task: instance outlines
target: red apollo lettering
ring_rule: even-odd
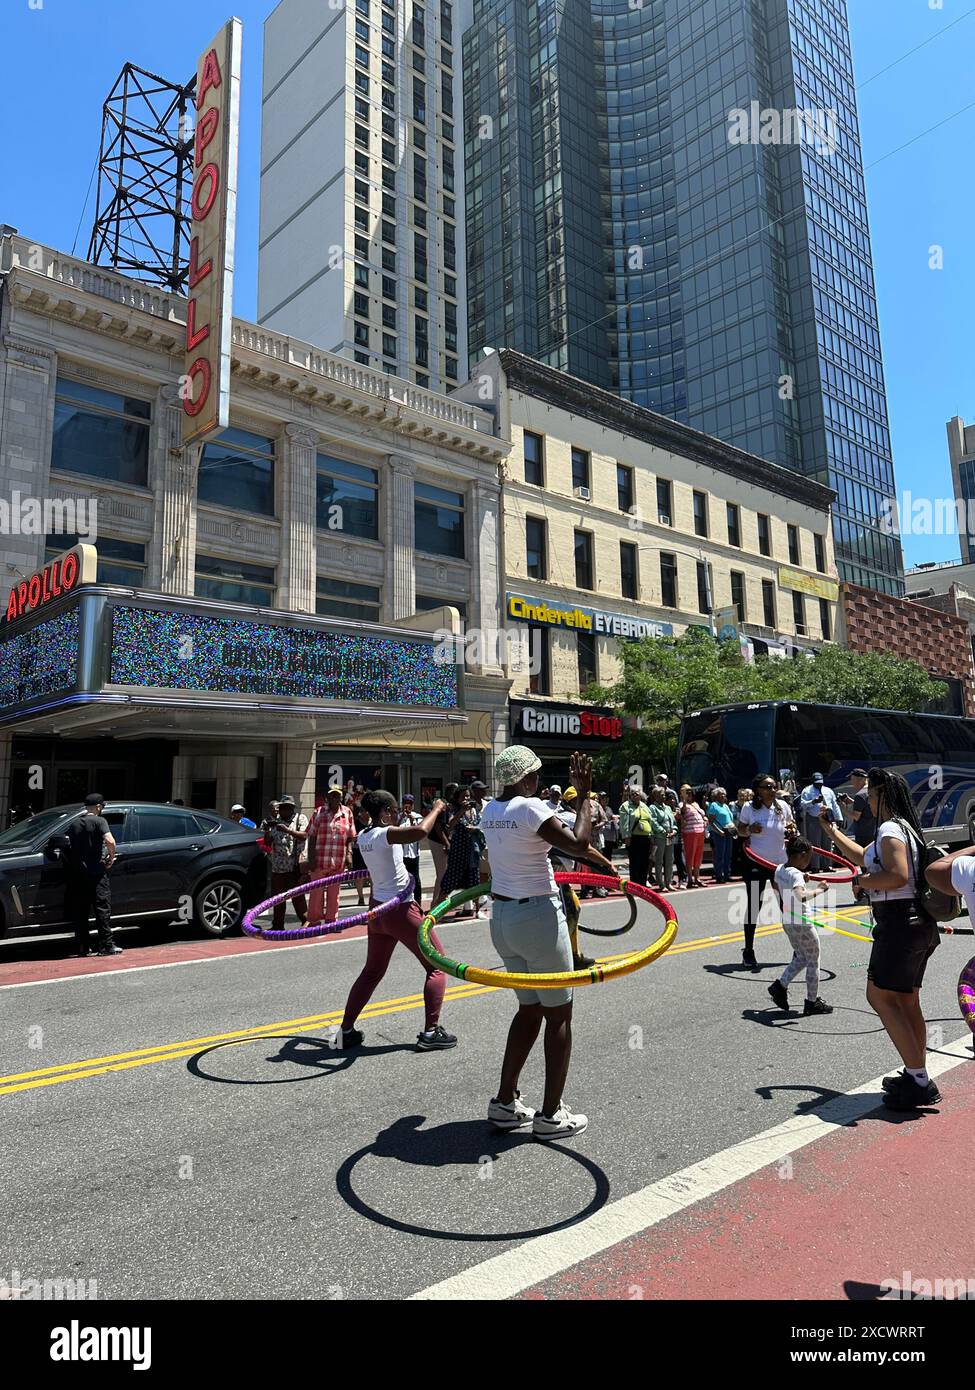
[[[23,613],[27,603],[28,589],[28,585],[26,581],[22,581],[17,587],[18,603],[18,609],[19,613]]]
[[[187,375],[191,381],[198,376],[202,379],[203,384],[198,398],[194,401],[190,394],[183,401],[185,413],[192,417],[198,415],[204,407],[209,397],[211,384],[211,368],[207,359],[199,356],[188,369]]]
[[[196,312],[198,300],[194,298],[189,301],[187,311],[186,346],[186,351],[191,352],[210,335],[210,325],[204,325],[200,328],[196,329]]]
[[[200,75],[195,101],[197,112],[201,109],[207,90],[216,90],[221,86],[222,80],[219,62],[216,49],[211,49],[205,57]]]
[[[191,207],[193,220],[198,221],[203,221],[211,209],[218,193],[220,177],[216,164],[210,162],[202,169],[194,179]],[[209,194],[204,205],[201,192],[205,183]]]
[[[18,615],[17,598],[17,589],[12,589],[8,598],[8,602],[6,616],[7,623],[14,621]]]
[[[73,588],[77,580],[80,570],[78,554],[69,551],[61,563],[61,571],[60,578],[61,588],[58,592],[66,592]]]
[[[199,238],[195,235],[191,241],[189,263],[188,288],[192,289],[211,273],[213,266],[213,261],[209,257],[201,266],[198,261],[199,249]]]
[[[194,142],[194,166],[198,168],[201,164],[203,152],[211,142],[219,126],[220,113],[218,107],[210,107],[200,116],[197,126]]]
[[[32,610],[37,607],[40,601],[42,588],[41,579],[39,575],[36,574],[31,576],[28,582],[28,608]]]

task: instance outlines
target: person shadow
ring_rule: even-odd
[[[506,1231],[458,1232],[401,1221],[370,1206],[354,1189],[353,1176],[356,1166],[366,1157],[392,1161],[420,1169],[441,1170],[456,1166],[486,1179],[493,1178],[495,1165],[515,1161],[515,1153],[527,1145],[536,1146],[530,1130],[509,1132],[490,1130],[483,1120],[451,1121],[423,1130],[426,1116],[415,1114],[401,1117],[379,1132],[375,1140],[347,1158],[336,1173],[336,1185],[340,1196],[352,1210],[374,1223],[405,1233],[452,1241],[491,1242],[523,1240],[566,1229],[588,1218],[605,1205],[610,1193],[610,1181],[604,1170],[585,1154],[569,1146],[551,1142],[545,1146],[579,1165],[592,1179],[594,1192],[583,1209],[561,1220],[539,1227]],[[469,1181],[464,1171],[455,1181],[463,1183]],[[559,1190],[568,1190],[564,1181]]]

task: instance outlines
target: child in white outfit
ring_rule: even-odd
[[[822,883],[809,883],[806,874],[812,859],[813,848],[809,842],[801,837],[795,837],[787,844],[787,860],[775,870],[773,883],[782,908],[783,929],[793,948],[793,957],[780,976],[769,988],[768,992],[772,999],[781,1009],[788,1011],[787,987],[805,966],[807,997],[804,1007],[804,1016],[832,1013],[832,1008],[819,997],[820,971],[820,943],[817,929],[804,915],[804,906],[807,901],[825,891],[826,885]]]

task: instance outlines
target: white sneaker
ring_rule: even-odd
[[[520,1092],[516,1092],[515,1100],[508,1104],[502,1104],[498,1099],[492,1099],[489,1104],[488,1113],[488,1119],[490,1123],[500,1130],[513,1130],[527,1125],[532,1122],[536,1112],[522,1103]]]
[[[570,1113],[563,1101],[553,1117],[546,1117],[539,1111],[535,1113],[533,1121],[533,1136],[544,1141],[576,1137],[586,1130],[589,1121],[585,1115]]]

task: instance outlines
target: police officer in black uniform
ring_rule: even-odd
[[[120,954],[122,949],[115,943],[111,928],[111,897],[109,872],[116,856],[116,842],[103,815],[104,799],[100,793],[90,793],[85,799],[85,815],[72,822],[67,831],[67,883],[64,913],[74,926],[78,957],[89,955],[89,915],[94,914],[98,939],[97,954],[105,956]]]

